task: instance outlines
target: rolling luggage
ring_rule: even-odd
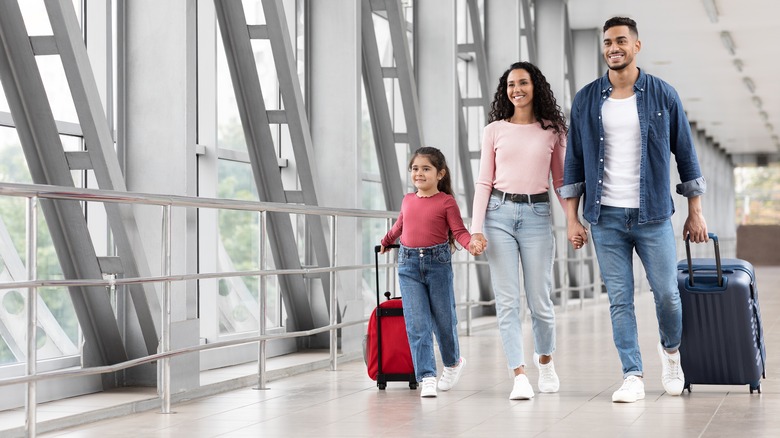
[[[681,299],[683,318],[682,322],[681,363],[685,378],[685,387],[690,393],[692,384],[750,385],[750,394],[756,390],[760,393],[760,379],[765,376],[765,351],[755,274],[750,262],[738,259],[720,259],[718,237],[710,232],[709,237],[714,241],[715,259],[703,258],[691,259],[689,242],[686,238],[686,259],[678,262],[678,283]]]
[[[390,292],[384,292],[386,300],[380,303],[379,273],[379,256],[380,246],[375,246],[376,274],[376,290],[377,306],[372,313],[368,326],[368,330],[365,340],[365,358],[368,374],[370,378],[377,381],[377,385],[380,390],[385,390],[388,381],[399,381],[408,382],[410,389],[417,389],[417,383],[403,315],[402,301],[400,297],[390,298]],[[391,245],[386,248],[398,248],[400,245]]]

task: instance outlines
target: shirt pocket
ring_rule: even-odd
[[[670,125],[669,118],[669,111],[665,109],[651,111],[649,119],[648,136],[648,142],[661,141],[665,143],[668,141]]]

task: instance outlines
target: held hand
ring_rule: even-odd
[[[581,249],[583,245],[587,244],[588,240],[587,229],[577,220],[569,221],[567,228],[568,234],[568,239],[571,243],[575,250]]]
[[[690,236],[690,241],[696,243],[708,242],[708,232],[706,222],[702,214],[694,212],[690,213],[684,225],[683,232],[683,239]]]
[[[380,244],[380,249],[379,253],[382,254],[383,254],[388,251],[387,250],[384,246]]]
[[[487,246],[487,241],[482,233],[474,233],[472,237],[471,241],[469,245],[469,251],[473,256],[477,256],[483,253]]]

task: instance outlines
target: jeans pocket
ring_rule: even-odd
[[[491,195],[489,199],[486,211],[492,211],[496,210],[500,207],[502,203],[501,199],[493,195]]]
[[[532,204],[532,209],[535,214],[539,216],[545,217],[549,217],[551,214],[551,208],[549,202],[538,202]]]
[[[448,250],[441,250],[443,251],[438,251],[435,258],[438,263],[450,263],[452,255],[451,254]]]

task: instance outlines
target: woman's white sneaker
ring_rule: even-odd
[[[559,379],[555,371],[552,359],[546,364],[542,364],[539,359],[541,358],[534,352],[534,363],[539,371],[538,386],[540,393],[553,393],[558,392],[560,385]]]
[[[510,395],[509,400],[526,400],[530,399],[534,397],[534,393],[530,383],[526,375],[524,374],[515,375],[513,389]]]

